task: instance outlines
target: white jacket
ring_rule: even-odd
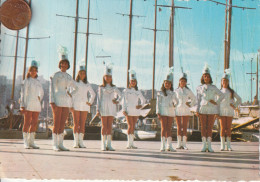
[[[200,85],[197,89],[197,105],[196,112],[197,112],[201,114],[219,114],[219,110],[218,108],[221,101],[223,100],[224,96],[220,90],[214,85],[208,84],[202,84],[204,85]],[[211,100],[216,101],[217,105],[212,104],[210,101]]]
[[[36,112],[40,112],[41,110],[41,102],[43,98],[44,94],[44,92],[42,86],[40,82],[37,78],[29,78],[24,80],[22,86],[21,85],[21,90],[20,107],[25,107],[25,110]]]
[[[96,95],[91,86],[89,83],[84,83],[84,82],[80,80],[79,82],[74,81],[78,89],[76,93],[75,91],[73,95],[73,106],[74,110],[79,111],[86,111],[90,112],[90,106],[86,103],[89,102],[91,104],[93,104],[94,100]],[[88,93],[90,94],[90,98],[88,98]]]
[[[175,89],[176,96],[178,100],[178,105],[176,107],[176,116],[188,116],[192,115],[191,110],[190,112],[190,107],[189,107],[185,104],[190,101],[191,101],[190,106],[193,107],[196,103],[196,98],[192,91],[186,87],[182,88],[178,87],[180,88]]]
[[[136,109],[136,106],[140,104],[138,104],[139,98],[142,106],[145,102],[145,99],[141,92],[142,91],[136,90],[133,88],[125,88],[123,92],[122,109],[124,111],[130,116],[140,116],[140,109]]]
[[[121,93],[117,87],[115,86],[113,87],[109,84],[107,84],[106,87],[101,87],[100,85],[98,89],[97,100],[97,112],[100,112],[101,116],[116,116],[117,112],[117,108],[116,107],[117,105],[112,102],[112,100],[118,97],[117,101],[120,101],[121,99]]]
[[[224,88],[223,87],[220,91],[224,94],[224,98],[221,102],[220,105],[220,116],[226,116],[233,117],[234,115],[234,109],[229,105],[232,104],[237,108],[240,105],[242,101],[240,96],[235,92],[234,92],[233,96],[235,97],[231,99],[231,93],[228,89]],[[236,101],[235,102],[234,98],[236,99]]]
[[[158,91],[157,94],[157,98],[156,113],[161,115],[163,116],[167,116],[174,117],[175,115],[175,109],[174,104],[175,106],[178,102],[176,95],[173,91],[169,90],[166,91],[167,95],[167,96],[164,95],[162,91]]]
[[[49,102],[51,103],[55,103],[56,106],[63,107],[72,107],[72,98],[68,95],[67,91],[68,92],[71,94],[73,94],[73,92],[77,91],[78,88],[77,88],[75,83],[71,76],[68,73],[64,72],[58,71],[51,77],[50,78],[50,91]]]

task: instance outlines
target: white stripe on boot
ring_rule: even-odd
[[[231,137],[226,137],[227,143],[227,149],[228,151],[232,151],[233,149],[231,147]]]
[[[74,137],[74,143],[73,148],[79,148],[79,133],[73,133]]]
[[[207,138],[208,148],[209,153],[210,152],[214,152],[214,151],[211,146],[211,144],[212,138],[210,137]]]
[[[127,137],[127,144],[126,148],[129,149],[131,149],[131,134],[128,134]]]
[[[133,149],[137,149],[136,145],[135,147],[134,144],[134,134],[130,134],[131,136],[131,148]]]
[[[101,135],[101,149],[102,151],[106,151],[106,142],[107,136],[105,135]]]
[[[23,132],[23,136],[24,146],[25,149],[29,149],[30,148],[29,145],[28,132]]]
[[[187,136],[183,136],[183,138],[182,145],[184,150],[188,150],[187,145],[186,147],[187,140]]]
[[[56,151],[60,151],[59,147],[58,146],[58,135],[54,133],[52,134],[53,144],[53,150]]]
[[[34,144],[35,136],[36,133],[34,132],[30,133],[29,134],[29,146],[33,148],[34,149],[39,149],[39,147]]]
[[[203,144],[201,152],[206,152],[207,148],[206,139],[206,137],[202,137],[202,144]]]
[[[86,147],[83,143],[84,138],[84,134],[83,133],[79,133],[79,147],[82,148],[86,148]]]
[[[165,137],[161,137],[161,146],[160,151],[165,151]]]
[[[111,145],[112,136],[111,135],[107,135],[107,150],[111,151],[115,151],[114,147],[113,149]]]
[[[69,149],[65,148],[63,144],[64,136],[63,132],[62,134],[59,134],[58,136],[59,140],[57,141],[59,141],[59,145],[58,146],[60,150],[65,151],[69,151]]]
[[[177,137],[177,145],[176,149],[181,149],[182,148],[181,141],[181,136],[179,134]]]
[[[172,137],[168,137],[167,140],[167,149],[168,151],[177,152],[175,151],[177,150],[173,149],[172,144]]]
[[[224,151],[225,149],[225,137],[223,136],[220,137],[221,141],[221,149],[219,150]]]

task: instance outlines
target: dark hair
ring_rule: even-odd
[[[213,83],[211,75],[208,73],[204,73],[201,78],[201,84],[205,84],[205,82],[203,76],[204,74],[208,74],[210,78],[210,84],[212,84]]]
[[[179,81],[183,79],[186,81],[186,82],[187,84],[187,80],[187,79],[183,77],[184,78],[180,78]],[[186,83],[185,89],[186,88],[189,89],[189,88]],[[180,87],[180,83],[179,82],[178,89]]]
[[[138,89],[137,83],[138,84],[137,80],[136,79],[136,84],[134,88],[135,88],[136,92]],[[130,83],[129,84],[128,88],[131,88]]]
[[[164,82],[166,81],[164,81],[161,87],[161,91],[163,92],[164,96],[167,96],[166,89],[164,86]],[[173,86],[171,82],[171,86],[170,90],[173,91]]]
[[[102,85],[99,86],[101,87],[106,87],[107,84],[104,78],[104,75],[103,77],[103,81]],[[115,85],[114,86],[113,81],[111,81],[111,86],[114,87]]]
[[[59,70],[61,67],[61,63],[64,61],[66,61],[68,63],[68,67],[67,71],[70,67],[70,63],[67,59],[63,59],[63,60],[60,60],[59,63]]]
[[[231,97],[233,100],[234,96],[234,90],[230,88],[229,84],[228,82],[228,87],[227,88],[231,93]],[[223,87],[221,83],[221,91]]]
[[[30,66],[26,75],[26,77],[27,79],[31,77],[30,73],[34,67],[37,71],[38,73],[38,68],[34,66]],[[35,78],[39,77],[38,76],[38,74],[37,74]]]
[[[77,75],[75,80],[77,81],[75,82],[79,82],[80,80],[79,72],[81,71],[79,71]],[[88,83],[87,78],[87,74],[86,76],[82,81],[87,84]],[[80,70],[83,71],[85,70]],[[86,71],[85,72],[86,74]]]

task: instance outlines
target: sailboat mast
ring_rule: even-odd
[[[88,49],[89,35],[89,22],[90,8],[90,0],[88,0],[88,6],[87,21],[87,26],[86,41],[86,45],[85,58],[85,62],[86,76],[88,79],[87,74],[87,70],[88,56]]]
[[[14,92],[15,86],[16,74],[17,60],[18,45],[19,35],[19,30],[17,30],[16,41],[15,55],[14,58],[14,66],[13,77],[12,90],[11,99],[13,103],[14,101]]]
[[[225,70],[227,66],[226,67],[227,55],[227,22],[228,8],[228,0],[226,0],[226,4],[225,15],[225,31],[224,46],[224,70]]]
[[[24,61],[23,76],[23,81],[25,79],[26,67],[27,60],[28,46],[28,42],[29,28],[29,23],[26,28],[26,36],[25,40],[26,38],[25,46]],[[29,0],[28,3],[31,8],[31,0]]]
[[[228,69],[230,65],[230,56],[231,40],[231,29],[232,13],[232,0],[229,0],[228,15],[229,20],[228,21],[228,35],[227,48],[227,52],[226,65],[225,69]]]
[[[129,76],[128,72],[130,68],[130,63],[131,47],[131,40],[132,24],[132,19],[133,15],[132,14],[132,10],[133,0],[130,0],[130,6],[129,21],[129,33],[128,48],[128,55],[127,70],[127,80],[126,87],[128,87],[129,81]]]
[[[154,99],[154,93],[155,77],[155,66],[156,50],[156,32],[157,28],[156,30],[157,18],[157,0],[155,0],[155,8],[154,23],[154,42],[153,57],[153,77],[152,92],[152,99]]]
[[[73,65],[73,79],[75,79],[75,74],[76,64],[76,60],[77,46],[77,42],[78,26],[78,12],[79,0],[76,0],[76,11],[75,24],[75,28],[74,43],[74,50]]]
[[[169,40],[169,67],[175,66],[174,65],[174,17],[175,11],[174,4],[174,0],[172,0],[172,5],[170,6],[172,6],[171,10],[170,23]],[[174,84],[173,81],[172,79],[172,84]]]

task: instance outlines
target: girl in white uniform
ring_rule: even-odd
[[[231,144],[231,126],[234,114],[234,110],[240,105],[242,101],[240,96],[232,89],[231,89],[229,85],[230,73],[230,69],[226,70],[222,78],[221,83],[221,91],[224,95],[224,98],[220,104],[220,117],[221,135],[220,133],[221,139],[221,151],[225,150],[225,138],[227,142],[227,150],[232,151]]]
[[[43,98],[44,92],[41,84],[39,80],[37,79],[38,75],[37,76],[38,68],[38,63],[34,60],[32,60],[30,68],[29,66],[28,72],[26,76],[26,78],[23,82],[21,89],[21,96],[20,103],[21,113],[24,114],[23,136],[24,142],[24,148],[28,149],[31,148],[36,149],[40,149],[34,144],[35,134],[36,130],[38,121],[39,114],[41,111],[41,102]]]
[[[87,116],[90,111],[90,107],[93,103],[96,95],[91,86],[87,81],[85,66],[84,65],[80,65],[79,67],[79,71],[76,78],[76,82],[75,82],[78,89],[76,93],[72,95],[73,97],[73,113],[74,127],[73,131],[74,135],[74,148],[85,148],[83,142],[85,130],[85,124]],[[90,98],[88,98],[88,93],[90,94]]]
[[[130,79],[129,88],[126,88],[123,92],[123,100],[122,107],[123,113],[126,117],[126,118],[128,125],[128,136],[127,149],[135,149],[138,147],[135,147],[133,143],[134,139],[134,133],[135,125],[139,116],[140,116],[140,109],[145,102],[145,99],[141,92],[140,90],[139,92],[137,85],[137,81],[136,74],[134,70],[131,70],[129,71],[130,75]],[[139,103],[139,99],[140,101],[140,106]]]
[[[224,96],[220,90],[214,85],[212,85],[212,79],[211,77],[209,68],[207,64],[206,64],[203,70],[203,74],[201,78],[201,85],[197,89],[197,104],[196,115],[200,117],[199,118],[201,122],[201,133],[203,145],[202,152],[206,152],[207,150],[210,152],[214,152],[214,151],[211,146],[212,136],[212,131],[215,120],[219,113],[219,105],[222,100],[223,100]]]
[[[161,123],[161,151],[165,151],[166,149],[169,151],[176,151],[172,146],[172,136],[171,134],[172,124],[175,114],[175,110],[174,105],[176,105],[178,101],[176,95],[173,91],[172,81],[173,79],[173,67],[171,67],[167,73],[166,78],[163,83],[161,89],[161,91],[157,92],[157,99],[156,112]],[[166,137],[167,139],[167,147],[165,147]]]
[[[107,150],[114,151],[114,150],[111,145],[111,141],[112,137],[111,135],[112,131],[112,126],[114,118],[117,114],[117,110],[116,106],[119,102],[121,99],[121,93],[117,87],[112,83],[112,64],[107,64],[105,67],[103,79],[103,84],[99,86],[98,90],[97,99],[97,116],[101,116],[102,126],[101,135],[101,150],[103,151]]]
[[[186,150],[189,149],[186,147],[187,137],[187,127],[189,119],[191,115],[190,107],[194,106],[196,102],[196,98],[192,91],[187,87],[187,75],[186,73],[182,73],[179,80],[179,87],[175,90],[176,96],[178,100],[178,105],[176,106],[176,110],[177,130],[177,149],[182,149],[182,148]],[[190,104],[189,102],[190,100]]]
[[[68,149],[63,146],[63,145],[65,122],[69,115],[69,111],[72,107],[72,95],[77,89],[77,88],[71,76],[67,73],[66,72],[70,67],[70,65],[67,56],[67,50],[64,46],[59,49],[59,56],[60,60],[59,65],[60,71],[56,72],[51,78],[50,76],[50,98],[49,98],[53,113],[53,119],[54,123],[53,132],[53,150],[57,151],[61,150],[64,151],[68,151]]]

